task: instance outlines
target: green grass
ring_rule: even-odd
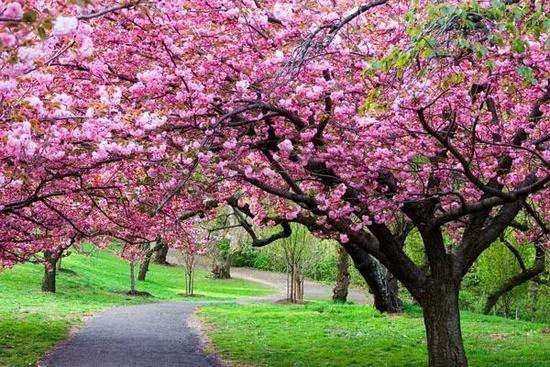
[[[322,303],[303,305],[203,305],[198,316],[208,324],[208,333],[214,349],[229,360],[260,366],[310,366],[415,367],[426,366],[427,360],[424,329],[421,313],[417,310],[398,316],[388,316],[380,314],[370,307],[355,305],[337,305]],[[462,316],[462,327],[466,350],[472,367],[550,367],[550,335],[541,333],[545,325],[465,312]]]
[[[196,297],[182,297],[184,285],[182,268],[151,265],[146,282],[137,282],[137,290],[150,292],[155,297],[129,297],[123,293],[129,289],[129,264],[107,251],[97,251],[91,257],[75,254],[63,259],[63,268],[72,270],[77,273],[58,272],[56,294],[45,293],[40,291],[43,266],[34,264],[24,264],[0,272],[0,366],[26,366],[35,364],[39,358],[61,340],[67,338],[71,327],[80,324],[83,316],[112,306],[164,301],[231,300],[248,296],[258,296],[270,294],[272,290],[260,284],[235,279],[225,280],[215,280],[207,277],[207,271],[197,269],[195,283]]]

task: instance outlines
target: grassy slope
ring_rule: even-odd
[[[275,305],[209,305],[201,308],[198,316],[211,326],[209,335],[215,349],[228,359],[260,366],[327,366],[418,367],[427,365],[427,358],[423,323],[420,312],[414,311],[401,316],[385,316],[376,312],[373,308],[355,305],[336,305],[320,303],[303,306]],[[462,317],[462,328],[470,364],[474,367],[550,367],[550,335],[541,332],[545,325],[469,313],[464,313]]]
[[[176,267],[168,267],[152,265],[146,282],[137,282],[137,290],[148,291],[155,298],[129,297],[122,293],[129,288],[129,265],[108,252],[98,252],[92,256],[73,255],[63,260],[63,267],[76,271],[76,275],[62,272],[58,274],[57,294],[47,294],[40,291],[43,267],[39,265],[25,264],[0,272],[0,366],[27,366],[33,363],[58,342],[66,338],[71,327],[79,323],[83,315],[112,306],[171,300],[190,300],[220,299],[228,300],[246,296],[255,296],[269,294],[271,290],[262,285],[240,280],[214,280],[206,277],[207,273],[198,269],[195,282],[195,292],[201,296],[190,298],[181,297],[184,285],[182,268]]]

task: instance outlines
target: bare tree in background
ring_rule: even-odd
[[[291,236],[282,240],[280,244],[282,258],[285,263],[287,271],[287,295],[289,303],[303,303],[304,299],[304,274],[318,262],[320,257],[320,247],[316,245],[317,239],[309,232],[307,228],[301,225],[294,225]]]
[[[194,286],[194,273],[196,262],[196,253],[191,251],[182,251],[184,261],[184,265],[185,293],[186,296],[193,296]]]

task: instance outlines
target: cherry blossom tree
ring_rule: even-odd
[[[319,236],[339,240],[375,293],[377,308],[390,311],[400,310],[386,283],[380,281],[378,262],[384,265],[424,308],[430,366],[466,366],[458,306],[460,280],[480,254],[523,214],[530,218],[530,230],[524,235],[547,249],[549,212],[549,118],[548,3],[544,1],[453,1],[439,2],[394,0],[352,1],[224,1],[94,2],[83,7],[58,1],[49,11],[41,1],[2,5],[2,61],[0,91],[2,99],[0,172],[2,229],[12,240],[2,248],[2,263],[10,265],[22,251],[37,252],[44,246],[37,239],[27,240],[19,232],[33,233],[32,209],[45,218],[62,218],[70,228],[98,228],[87,235],[121,237],[134,244],[155,238],[158,233],[216,205],[230,204],[256,225],[280,225],[283,230],[263,240],[243,221],[257,247],[291,235],[290,222],[300,223]],[[396,230],[396,221],[403,219],[421,232],[429,267],[420,269],[402,250],[407,230]],[[73,203],[88,203],[89,215],[76,212]],[[72,208],[78,222],[58,208],[61,204]]]

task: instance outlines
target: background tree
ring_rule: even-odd
[[[145,247],[144,252],[144,258],[141,262],[138,277],[138,281],[145,281],[146,277],[149,267],[152,255],[156,252],[161,251],[162,248],[165,247],[167,248],[167,244],[163,243],[163,242],[159,240],[152,243],[148,243],[143,247]]]
[[[333,301],[343,303],[347,301],[348,291],[350,282],[349,263],[349,256],[343,247],[339,246],[337,251],[338,251],[337,273],[336,284],[333,290]]]
[[[155,255],[154,262],[161,265],[169,265],[168,261],[167,260],[168,248],[169,250],[168,244],[164,243],[159,243],[159,248],[156,250]]]
[[[230,271],[233,255],[241,249],[244,239],[245,234],[234,213],[225,213],[222,211],[218,216],[209,230],[210,244],[210,249],[209,253],[212,260],[212,268],[211,272],[214,278],[219,279],[227,279],[231,278]]]

